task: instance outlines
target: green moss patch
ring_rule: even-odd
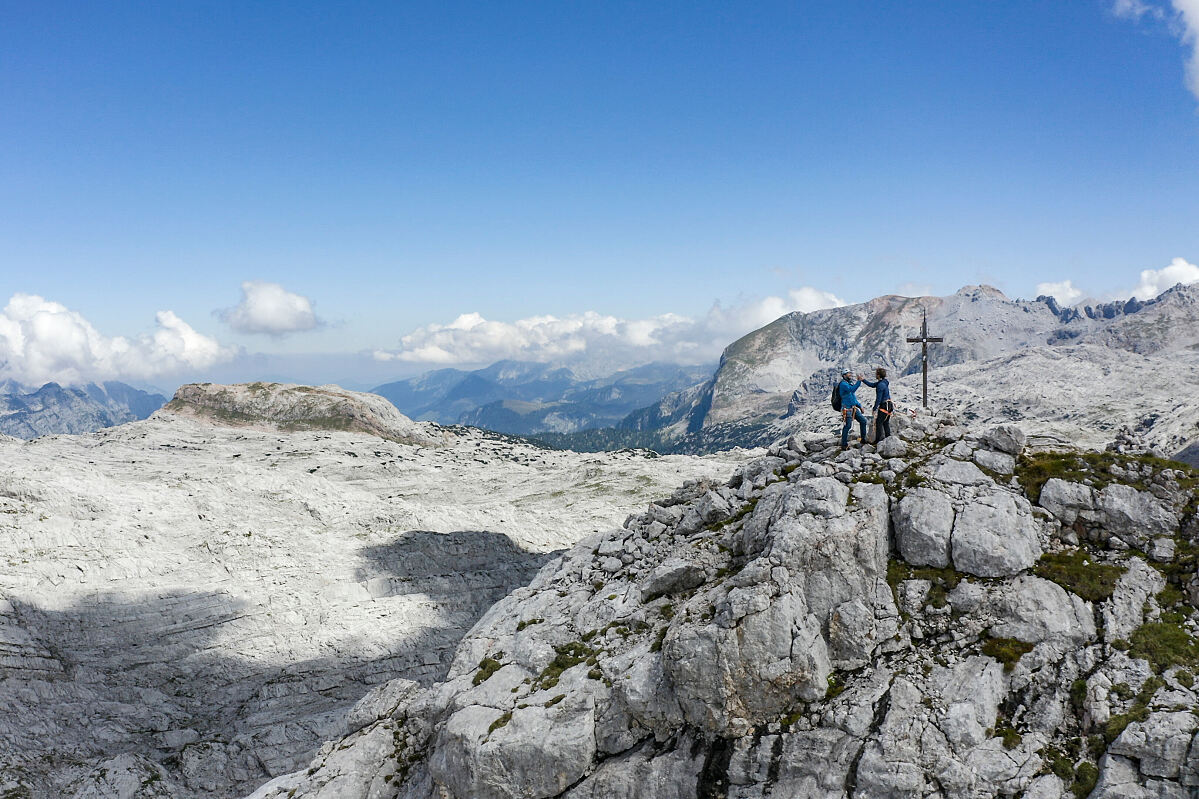
[[[981,650],[983,654],[991,657],[1003,664],[1005,672],[1011,672],[1021,657],[1034,649],[1034,645],[1012,638],[988,638],[983,644]]]
[[[491,677],[497,671],[502,667],[502,663],[498,659],[490,657],[485,657],[479,663],[478,670],[474,676],[472,684],[477,686]],[[497,654],[497,657],[503,657],[503,652]]]
[[[1163,685],[1164,681],[1157,677],[1151,677],[1145,681],[1137,694],[1130,709],[1126,713],[1112,715],[1104,726],[1103,733],[1103,741],[1105,745],[1110,745],[1124,730],[1128,725],[1134,722],[1144,722],[1148,717],[1150,712],[1148,706],[1157,690]]]
[[[1116,583],[1126,570],[1121,566],[1094,562],[1083,549],[1057,553],[1049,553],[1042,556],[1034,568],[1034,572],[1037,576],[1054,582],[1084,599],[1094,602],[1104,601],[1112,596]]]
[[[566,644],[555,648],[555,657],[539,676],[538,681],[540,688],[544,689],[551,688],[557,685],[562,674],[568,669],[580,664],[596,665],[597,651],[592,649],[581,641]]]
[[[1047,769],[1068,785],[1074,777],[1074,761],[1057,748],[1051,746],[1042,751],[1042,756]]]
[[[996,730],[996,734],[1002,741],[1005,749],[1010,750],[1017,748],[1022,742],[1022,737],[1013,727],[1005,726]]]

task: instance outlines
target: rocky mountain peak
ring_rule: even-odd
[[[206,383],[184,385],[178,389],[174,397],[160,412],[209,421],[216,424],[288,431],[323,430],[366,433],[401,443],[434,444],[437,440],[435,426],[418,424],[402,414],[387,400],[377,395],[350,391],[335,385],[313,386],[260,382],[226,385]]]
[[[307,770],[279,778],[256,792],[253,799],[338,797],[603,799],[796,796],[833,799],[899,797],[1182,797],[1199,782],[1198,639],[1199,472],[1149,455],[1033,446],[1015,424],[970,430],[949,413],[903,420],[898,438],[843,453],[830,435],[808,433],[783,440],[722,483],[694,481],[627,520],[622,528],[590,537],[541,569],[534,580],[492,607],[463,640],[445,682],[423,691],[397,682],[391,703],[349,736],[326,745]]]
[[[1008,298],[1004,292],[997,288],[986,284],[980,284],[976,285],[967,285],[955,292],[955,296],[976,300],[984,298],[1002,301],[1007,301]]]
[[[55,382],[49,382],[35,389],[6,380],[0,382],[0,432],[24,439],[51,434],[71,434],[87,432],[145,418],[162,406],[166,397],[149,393],[118,382],[65,387]]]
[[[930,334],[945,339],[929,348],[934,387],[949,385],[944,405],[960,404],[979,396],[979,407],[969,409],[975,416],[994,412],[998,403],[1017,397],[1024,406],[1013,419],[1063,420],[1060,399],[1040,393],[1040,376],[1030,376],[1015,396],[1007,392],[1012,360],[1037,360],[1052,350],[1060,351],[1059,368],[1070,371],[1075,360],[1081,367],[1070,377],[1086,384],[1091,395],[1081,408],[1123,407],[1149,387],[1145,380],[1154,370],[1169,373],[1173,383],[1192,383],[1199,336],[1199,286],[1178,286],[1147,302],[1132,300],[1104,305],[1063,308],[1048,296],[1032,301],[1008,298],[992,286],[968,286],[946,297],[882,296],[860,304],[784,316],[728,345],[713,378],[628,416],[620,426],[628,430],[655,430],[665,446],[681,445],[689,451],[730,444],[767,444],[783,432],[776,423],[781,418],[795,418],[798,409],[827,410],[827,393],[844,365],[868,375],[876,366],[888,369],[897,402],[914,402],[916,383],[900,386],[903,379],[921,372],[921,348],[906,339],[917,336],[926,315]],[[1155,399],[1142,416],[1153,413],[1165,420],[1179,412],[1191,418],[1179,399],[1164,396],[1165,407]],[[1102,381],[1083,371],[1093,360],[1111,365]],[[1171,453],[1190,446],[1194,425],[1170,436],[1181,439]],[[1101,417],[1083,427],[1107,424]],[[1180,385],[1177,394],[1185,397],[1189,391]]]

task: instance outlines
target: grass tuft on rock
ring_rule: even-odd
[[[1036,576],[1049,580],[1088,601],[1097,602],[1107,600],[1112,596],[1116,583],[1126,570],[1121,566],[1094,562],[1083,549],[1057,553],[1048,553],[1042,556],[1034,568]]]
[[[513,714],[509,711],[500,716],[489,726],[488,731],[489,735],[499,729],[507,725],[511,721]]]
[[[938,593],[939,600],[934,597],[933,602],[940,601],[935,607],[944,607],[946,592],[956,587],[963,578],[963,574],[950,568],[924,567],[914,567],[897,558],[893,558],[888,561],[887,580],[897,601],[899,584],[903,581],[917,579],[928,580],[936,587],[941,589]]]
[[[1153,472],[1171,469],[1180,475],[1180,485],[1185,489],[1199,486],[1199,471],[1183,463],[1144,455],[1132,455],[1109,452],[1073,451],[1024,453],[1016,462],[1015,476],[1032,502],[1039,502],[1041,491],[1048,480],[1054,478],[1086,484],[1100,490],[1116,482],[1127,482],[1142,491],[1147,487],[1143,481],[1118,479],[1113,472],[1113,468],[1141,473],[1146,469]]]
[[[1131,657],[1148,660],[1158,674],[1173,666],[1191,666],[1199,664],[1199,646],[1189,633],[1175,620],[1144,623],[1132,633],[1128,653]]]
[[[1076,799],[1083,799],[1089,795],[1095,787],[1098,781],[1099,773],[1097,767],[1093,764],[1089,762],[1082,762],[1075,772],[1075,778],[1073,783],[1070,788]]]
[[[983,644],[981,650],[983,654],[991,657],[1002,663],[1005,672],[1011,672],[1021,657],[1032,650],[1035,645],[1012,638],[988,638]]]

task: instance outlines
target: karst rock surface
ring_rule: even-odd
[[[307,767],[259,787],[252,799],[706,799],[710,797],[834,799],[1033,797],[1037,799],[1189,797],[1199,786],[1196,614],[1196,473],[1184,466],[1138,454],[1031,450],[1018,427],[969,429],[947,414],[904,420],[905,456],[885,458],[870,449],[841,452],[828,434],[795,435],[722,481],[694,480],[614,529],[583,539],[486,612],[460,643],[445,680],[425,688],[393,682],[377,716],[360,712],[347,735],[327,743]],[[981,464],[1003,462],[1013,459],[1010,475]]]
[[[412,423],[369,395],[253,384],[183,391],[188,407],[161,411],[151,419],[80,436],[46,436],[27,442],[0,435],[0,797],[7,799],[190,799],[240,796],[307,763],[322,744],[384,716],[416,688],[443,681],[459,640],[487,609],[514,588],[527,584],[553,553],[620,522],[628,513],[689,479],[725,474],[747,457],[742,453],[703,458],[625,452],[588,455],[544,450],[482,432]],[[379,434],[333,427],[372,424]]]

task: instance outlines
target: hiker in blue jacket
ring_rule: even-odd
[[[856,395],[856,391],[862,384],[861,375],[854,376],[849,369],[844,369],[842,375],[842,379],[838,387],[840,396],[843,425],[841,435],[841,450],[848,450],[848,439],[850,430],[855,419],[859,422],[861,436],[860,441],[863,446],[867,443],[867,420],[862,411],[862,406]]]
[[[876,442],[880,442],[884,439],[891,436],[889,421],[894,408],[889,389],[886,368],[878,367],[875,372],[876,381],[863,380],[864,384],[876,390],[874,405]]]

